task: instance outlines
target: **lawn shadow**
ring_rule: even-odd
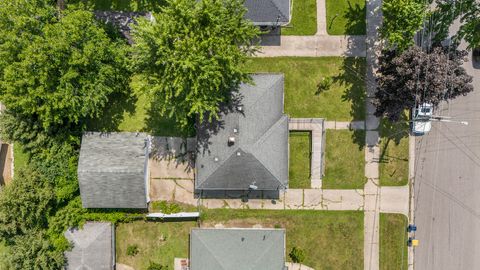
[[[402,156],[402,158],[391,156],[386,155],[387,150],[389,145],[392,144],[399,145],[402,139],[408,138],[409,132],[409,126],[408,117],[406,113],[404,113],[397,122],[392,122],[384,117],[380,122],[379,131],[380,138],[382,142],[382,150],[380,154],[379,163],[388,163],[392,159],[406,160]]]
[[[133,114],[137,110],[135,105],[138,98],[134,95],[129,93],[115,93],[110,96],[108,102],[103,111],[99,117],[87,120],[87,131],[111,132],[115,132],[119,131],[119,125],[123,122],[125,113]]]
[[[366,35],[366,6],[361,7],[358,3],[352,5],[350,1],[348,1],[348,9],[345,11],[344,16],[346,18],[345,33],[352,35]]]
[[[341,85],[346,89],[342,96],[342,101],[351,103],[350,115],[354,121],[364,121],[366,112],[365,108],[366,100],[366,85],[365,81],[366,65],[365,59],[360,57],[344,57],[342,64],[341,73],[336,76],[332,77],[333,81]],[[365,131],[358,129],[353,130],[352,138],[355,144],[362,148],[365,146]]]

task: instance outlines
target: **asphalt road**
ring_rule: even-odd
[[[470,55],[469,62],[464,65],[470,75],[474,76],[474,84],[475,90],[467,96],[458,98],[448,104],[444,104],[436,111],[435,115],[452,116],[452,120],[469,122],[468,126],[456,123],[433,122],[430,134],[416,138],[415,177],[415,222],[418,228],[415,236],[419,241],[419,245],[415,250],[415,270],[473,270],[480,269],[480,69],[473,69]]]

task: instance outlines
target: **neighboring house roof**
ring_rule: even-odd
[[[192,229],[190,236],[190,270],[255,270],[259,269],[264,270],[285,270],[285,231],[282,229]]]
[[[211,190],[248,190],[250,185],[254,185],[260,190],[278,190],[288,185],[288,118],[283,112],[283,93],[284,77],[280,74],[257,74],[252,76],[254,85],[243,84],[240,88],[239,93],[242,111],[238,111],[239,105],[236,105],[235,112],[222,113],[219,122],[219,130],[215,131],[208,130],[209,123],[202,124],[197,131],[197,139],[200,144],[196,158],[196,174],[195,185],[196,189]],[[228,143],[229,137],[236,137],[233,145]]]
[[[291,13],[291,4],[290,0],[246,0],[244,4],[247,8],[246,18],[251,20],[256,25],[264,26],[275,25],[284,25],[290,23]]]
[[[148,164],[148,155],[149,141],[147,135],[143,133],[129,133],[127,132],[113,133],[87,132],[83,134],[78,167],[78,177],[83,208],[146,208],[147,199],[146,182],[146,172]]]
[[[131,24],[136,24],[136,19],[139,17],[143,17],[149,20],[152,20],[152,13],[148,12],[129,12],[123,11],[101,10],[95,10],[94,13],[96,19],[102,21],[106,23],[110,23],[115,26],[117,26],[121,34],[128,40],[129,44],[133,44],[133,40],[131,36]]]
[[[101,222],[87,222],[82,229],[70,229],[65,232],[65,236],[73,245],[72,251],[64,252],[67,260],[66,270],[113,270],[115,258],[114,235],[114,228],[111,223]]]

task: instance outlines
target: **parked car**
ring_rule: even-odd
[[[412,109],[411,121],[412,125],[412,133],[415,135],[423,135],[427,133],[431,130],[431,120],[433,113],[433,104],[429,103],[424,103]]]

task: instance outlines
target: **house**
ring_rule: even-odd
[[[281,229],[203,229],[197,228],[191,230],[190,239],[190,270],[222,270],[226,269],[233,270],[248,270],[252,269],[271,270],[286,270],[285,261],[285,230]]]
[[[114,228],[113,224],[106,222],[88,222],[80,229],[70,229],[65,232],[65,237],[72,243],[73,247],[70,251],[65,252],[66,262],[66,270],[94,269],[97,270],[110,270],[114,269],[115,261]]]
[[[280,26],[285,25],[289,23],[291,19],[291,0],[246,0],[244,3],[247,9],[246,18],[252,21],[254,25],[261,26]]]
[[[83,208],[120,208],[145,209],[149,200],[148,195],[148,167],[150,140],[146,134],[142,133],[120,132],[105,133],[97,132],[88,132],[83,134],[82,138],[80,154],[78,166],[78,177]]]
[[[288,140],[289,136],[288,123],[288,117],[283,113],[284,95],[284,76],[280,74],[254,74],[253,79],[253,85],[242,84],[237,94],[238,104],[233,105],[233,111],[221,113],[216,128],[212,129],[208,122],[200,123],[197,129],[197,141],[198,147],[195,165],[195,188],[197,192],[212,191],[246,191],[250,190],[269,191],[278,191],[288,187]]]

